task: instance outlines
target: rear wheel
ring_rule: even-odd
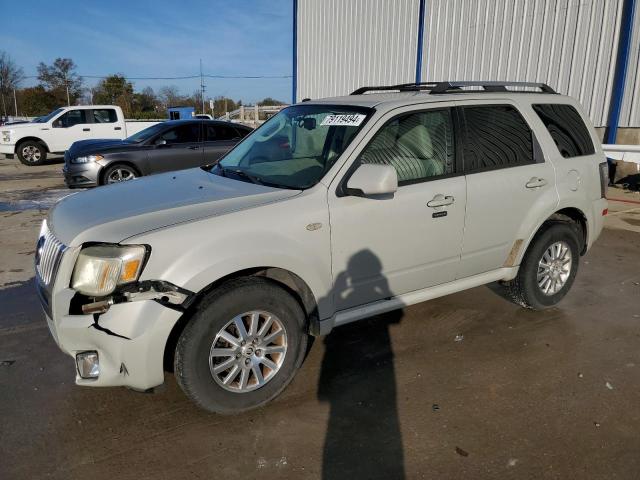
[[[573,284],[578,268],[580,252],[577,231],[571,223],[565,222],[548,222],[535,236],[526,252],[515,279],[505,284],[513,301],[527,308],[538,309],[543,309],[556,305],[567,293]]]
[[[46,149],[40,142],[33,140],[27,140],[27,141],[20,143],[17,148],[18,159],[25,165],[32,166],[41,165],[46,161],[47,155]]]
[[[287,292],[274,283],[266,279],[251,277],[229,282],[206,297],[200,305],[178,340],[174,364],[176,379],[187,396],[202,408],[212,412],[231,414],[243,411],[263,405],[278,395],[293,378],[305,355],[308,337],[305,331],[305,315],[297,301]]]
[[[103,179],[103,184],[108,184],[119,183],[132,180],[140,176],[138,172],[132,167],[128,165],[124,164],[117,164],[108,167],[104,174]]]

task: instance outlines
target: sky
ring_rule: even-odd
[[[3,19],[0,23],[0,50],[6,51],[28,76],[35,76],[38,63],[42,61],[50,65],[56,57],[72,58],[77,65],[77,72],[82,75],[104,75],[119,73],[129,77],[169,77],[199,75],[199,60],[202,59],[204,73],[212,75],[245,76],[286,76],[290,78],[234,79],[205,79],[207,98],[222,95],[251,102],[270,96],[287,102],[291,100],[292,48],[292,0],[191,0],[121,1],[95,2],[74,0],[54,1],[28,1],[0,0]],[[149,86],[156,89],[166,85],[176,85],[181,93],[188,94],[199,89],[200,82],[198,78],[186,80],[132,80],[137,91]],[[26,79],[23,86],[36,85],[37,79]],[[100,80],[86,78],[85,85],[91,85]]]

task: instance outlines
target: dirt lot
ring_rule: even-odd
[[[316,343],[297,378],[279,399],[262,409],[236,417],[217,416],[200,411],[187,401],[169,374],[163,393],[141,394],[124,389],[88,389],[74,386],[74,361],[58,350],[46,327],[32,287],[32,257],[40,219],[54,200],[67,193],[60,179],[61,164],[30,168],[0,159],[0,478],[5,479],[276,478],[476,478],[598,478],[638,478],[640,469],[640,202],[640,195],[617,191],[610,194],[626,202],[612,202],[608,226],[594,249],[583,259],[575,286],[559,307],[542,313],[526,311],[502,299],[490,287],[477,288],[338,329]]]

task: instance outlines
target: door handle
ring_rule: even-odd
[[[526,184],[525,186],[530,189],[539,188],[544,186],[548,183],[545,179],[536,177],[532,177]]]
[[[83,131],[90,131],[90,128],[83,128]]]
[[[427,206],[433,208],[441,207],[453,204],[455,200],[453,196],[446,196],[441,194],[437,194],[432,200],[427,203]]]
[[[121,130],[121,127],[114,127],[114,130]]]
[[[188,146],[190,147],[186,147],[191,150],[197,150],[201,148],[198,146]]]

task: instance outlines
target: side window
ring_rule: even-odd
[[[70,110],[54,122],[54,126],[57,127],[67,128],[79,124],[86,124],[86,110]]]
[[[115,109],[92,109],[93,115],[94,123],[113,123],[117,122],[117,117]]]
[[[564,104],[533,104],[533,108],[545,125],[556,145],[560,153],[564,158],[568,158],[586,155],[590,155],[595,153],[595,149],[588,130],[579,114],[574,107]]]
[[[433,177],[454,173],[455,158],[453,130],[450,109],[444,110],[432,110],[409,114],[398,117],[385,124],[376,134],[372,141],[366,146],[360,156],[360,162],[365,163],[391,165],[397,170],[399,185],[413,183]]]
[[[234,128],[237,132],[237,136],[241,138],[243,138],[253,131],[252,130],[252,129],[245,127],[235,126]]]
[[[191,123],[183,125],[171,129],[165,132],[158,137],[155,142],[157,144],[164,140],[168,144],[195,143],[199,142],[199,137],[200,125],[197,123]]]
[[[505,105],[489,105],[486,106],[463,107],[466,129],[466,133],[463,145],[465,173],[535,163],[532,131],[520,113],[514,107]]]
[[[224,125],[214,125],[216,136],[216,140],[232,140],[238,138],[238,135],[235,129],[232,127]]]

